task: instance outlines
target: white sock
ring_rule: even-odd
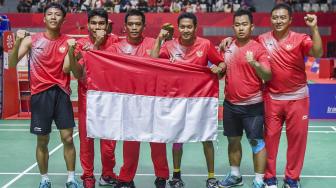
[[[256,173],[255,174],[255,181],[258,182],[263,182],[263,180],[264,174]]]
[[[240,174],[240,167],[238,166],[232,166],[230,167],[231,169],[231,175],[233,175],[238,177],[242,176]]]
[[[73,171],[68,171],[68,177],[67,182],[74,181],[75,179],[75,172]]]
[[[50,180],[47,173],[45,174],[41,174],[41,179],[42,177],[41,181],[43,182],[44,181],[50,181]]]

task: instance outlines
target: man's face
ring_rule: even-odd
[[[96,15],[96,16],[91,17],[88,24],[88,28],[89,34],[95,38],[96,38],[97,34],[96,33],[97,30],[102,30],[106,31],[107,27],[107,24],[105,18]]]
[[[292,19],[289,14],[288,10],[284,9],[277,9],[272,12],[271,19],[272,26],[274,31],[278,32],[282,32],[287,31],[291,23]]]
[[[234,28],[235,35],[237,39],[246,39],[250,38],[253,28],[253,23],[252,25],[249,19],[248,15],[243,15],[241,16],[236,16],[234,19],[233,30]]]
[[[194,25],[193,20],[188,18],[184,18],[179,21],[178,29],[180,33],[180,38],[185,41],[190,41],[194,39],[196,34],[196,25]]]
[[[142,33],[144,29],[144,25],[142,21],[142,17],[141,16],[137,16],[133,15],[135,16],[129,16],[127,19],[127,21],[125,27],[127,35],[130,39],[137,39],[142,37]]]
[[[47,28],[53,30],[58,30],[61,28],[61,24],[62,26],[64,20],[64,16],[61,10],[60,9],[51,7],[45,12],[44,21],[46,25]]]

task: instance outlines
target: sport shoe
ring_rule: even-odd
[[[136,188],[133,181],[129,182],[118,182],[116,186],[114,187],[117,188]]]
[[[218,181],[214,178],[209,178],[208,180],[207,178],[206,184],[206,188],[219,188],[218,185]]]
[[[99,180],[99,185],[102,186],[110,186],[115,187],[117,184],[117,180],[114,178],[110,176],[101,176]]]
[[[227,188],[236,186],[240,186],[243,185],[242,177],[239,177],[232,175],[229,173],[225,178],[224,180],[218,182],[218,186],[221,188]]]
[[[65,188],[81,188],[81,186],[78,182],[77,180],[73,180],[73,181],[68,182],[65,184]]]
[[[252,188],[265,188],[265,186],[264,182],[258,182],[254,179],[252,184]]]
[[[284,183],[283,188],[300,188],[300,184],[298,180],[294,180],[290,178],[286,178],[285,180],[284,178]]]
[[[39,185],[39,188],[51,188],[51,181],[49,180],[43,180],[45,181],[41,181]]]
[[[155,183],[156,188],[166,188],[166,179],[158,177],[155,179],[154,185]]]
[[[266,178],[264,179],[265,187],[266,188],[277,188],[277,178],[275,177],[271,177],[273,178]]]
[[[95,188],[95,178],[93,177],[87,177],[89,178],[85,178],[83,181],[83,187],[86,188]]]
[[[170,187],[171,188],[184,188],[184,181],[183,183],[182,179],[172,178],[173,179],[168,182],[168,183]]]

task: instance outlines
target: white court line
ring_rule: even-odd
[[[9,132],[13,131],[14,132],[26,132],[31,130],[29,129],[1,129],[0,127],[0,132]],[[60,131],[57,129],[52,129],[52,131]],[[75,128],[74,130],[76,130]]]
[[[336,178],[336,174],[335,176],[326,176],[306,175],[302,175],[299,177],[304,178],[329,178],[331,179]],[[207,174],[183,174],[183,176],[190,177],[205,177],[209,175]],[[48,171],[48,175],[53,176],[66,176],[69,174],[65,173],[49,173]],[[150,173],[146,174],[136,174],[136,176],[155,176],[155,174],[151,174]],[[0,175],[16,175],[21,173],[0,173]],[[25,173],[25,175],[29,175],[33,176],[36,175],[40,175],[40,173]],[[248,177],[254,177],[255,175],[250,174],[246,174],[241,176]],[[225,174],[218,174],[216,176],[220,177],[224,177],[227,175]],[[94,175],[98,175],[97,176],[101,175],[101,173],[94,173]],[[284,177],[284,175],[277,175],[277,177]]]
[[[0,127],[0,132],[27,132],[31,130],[29,129],[1,129]],[[333,131],[307,131],[310,133],[325,133],[327,134],[332,133],[336,134],[336,128],[334,127],[329,127],[333,129]],[[54,129],[51,131],[58,131],[58,129]],[[218,132],[223,132],[223,130],[218,130]],[[287,131],[281,131],[284,133]],[[76,130],[75,128],[74,130]]]
[[[35,163],[26,169],[22,172],[20,173],[14,178],[2,187],[3,188],[7,188],[11,185],[16,181],[21,178],[21,177],[27,173],[32,169],[37,166],[37,162],[35,162]],[[51,151],[49,152],[49,156],[50,156],[63,146],[63,143],[60,144],[55,148]],[[72,136],[75,137],[80,133],[77,132]]]
[[[307,127],[312,128],[328,128],[333,127],[333,125],[323,126],[315,126],[317,125],[313,126],[312,125]],[[285,129],[285,126],[284,127]]]
[[[6,126],[13,127],[25,127],[30,125],[29,123],[25,124],[14,124],[16,123],[10,124],[6,123],[2,124],[0,122],[0,128],[1,126],[8,127]],[[310,128],[329,128],[336,127],[336,121],[335,121],[335,125],[324,126],[307,126]],[[52,126],[57,126],[54,124],[52,124]],[[75,124],[78,125],[78,123]],[[222,127],[222,125],[219,126]]]
[[[22,126],[23,127],[31,125],[29,123],[25,124],[18,124],[12,123],[14,124],[7,124],[9,123],[1,124],[0,122],[0,126],[8,126],[21,127]],[[51,124],[54,125],[56,124]]]
[[[336,134],[336,130],[334,131],[308,131],[308,133],[320,133],[331,134],[329,133],[333,134]],[[223,130],[218,130],[218,132],[223,132]],[[285,133],[287,131],[282,131],[282,133]]]
[[[11,127],[25,127],[30,126],[30,123],[24,124],[14,124],[16,123],[10,124],[6,123],[2,124],[0,122],[0,128],[1,126],[8,127],[6,126]],[[52,124],[52,126],[56,126],[56,124]],[[77,126],[77,123],[76,124]]]
[[[328,133],[326,134],[331,133],[336,133],[336,131],[307,131],[310,133]],[[285,132],[287,131],[283,131],[281,132]]]

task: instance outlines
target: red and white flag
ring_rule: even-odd
[[[211,140],[215,140],[217,136],[218,114],[218,81],[217,76],[211,73],[209,68],[185,64],[171,63],[167,60],[111,54],[106,52],[93,51],[85,54],[84,59],[86,63],[86,72],[88,86],[87,99],[87,137],[121,140],[153,142],[173,143],[195,142]]]

